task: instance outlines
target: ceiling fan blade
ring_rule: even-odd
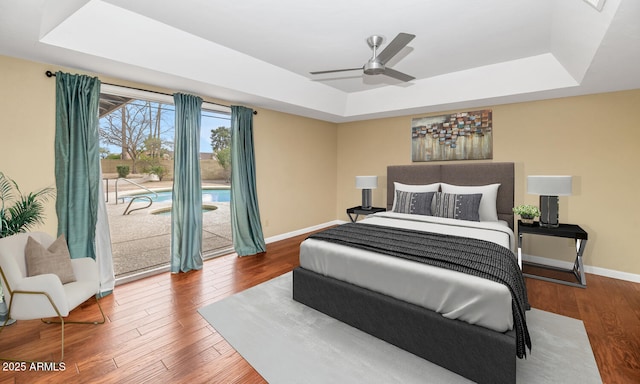
[[[322,74],[331,73],[348,71],[361,70],[363,69],[363,67],[359,67],[357,68],[339,69],[334,70],[330,70],[320,71],[310,72],[310,74],[314,75],[318,74]]]
[[[385,68],[383,74],[396,79],[406,82],[407,82],[412,80],[416,78],[414,77],[406,74],[395,70],[390,68]]]
[[[385,48],[384,50],[377,55],[376,59],[384,65],[389,60],[404,48],[409,42],[415,38],[415,35],[411,34],[403,33],[399,33]]]

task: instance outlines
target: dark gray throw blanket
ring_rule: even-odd
[[[524,279],[513,253],[509,249],[488,241],[456,236],[389,227],[369,224],[347,223],[309,236],[309,238],[327,241],[401,258],[407,259],[488,279],[502,284],[508,287],[512,296],[512,309],[516,334],[517,358],[527,357],[525,345],[531,350],[531,342],[526,323],[526,311],[529,307]]]

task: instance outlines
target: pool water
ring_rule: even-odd
[[[202,189],[202,203],[219,202],[230,202],[230,189]],[[164,191],[162,192],[157,192],[157,198],[155,195],[147,193],[139,193],[141,194],[126,196],[129,198],[133,196],[149,196],[153,202],[172,202],[172,191]]]

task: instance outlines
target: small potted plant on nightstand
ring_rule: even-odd
[[[521,217],[521,223],[527,225],[533,225],[535,218],[540,216],[540,211],[537,206],[531,205],[520,205],[513,208],[513,212]]]

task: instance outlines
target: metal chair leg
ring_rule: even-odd
[[[102,318],[102,320],[93,322],[65,321],[49,295],[45,292],[17,291],[13,291],[12,294],[42,294],[46,296],[59,317],[59,321],[54,321],[41,319],[42,322],[48,324],[61,324],[61,356],[60,361],[64,361],[64,335],[65,323],[80,324],[103,324],[107,321],[97,296],[94,296],[98,305]],[[34,362],[30,360],[26,360],[0,357],[0,361],[17,361]],[[0,329],[0,333],[4,330],[9,320],[9,315]],[[9,306],[8,314],[11,313],[12,300]]]
[[[64,323],[71,324],[95,324],[93,325],[103,324],[107,321],[100,303],[97,295],[93,297],[95,298],[102,317],[102,319],[98,321],[70,321],[68,320]],[[41,321],[47,324],[61,323],[58,321],[47,320],[41,319],[41,320]]]

